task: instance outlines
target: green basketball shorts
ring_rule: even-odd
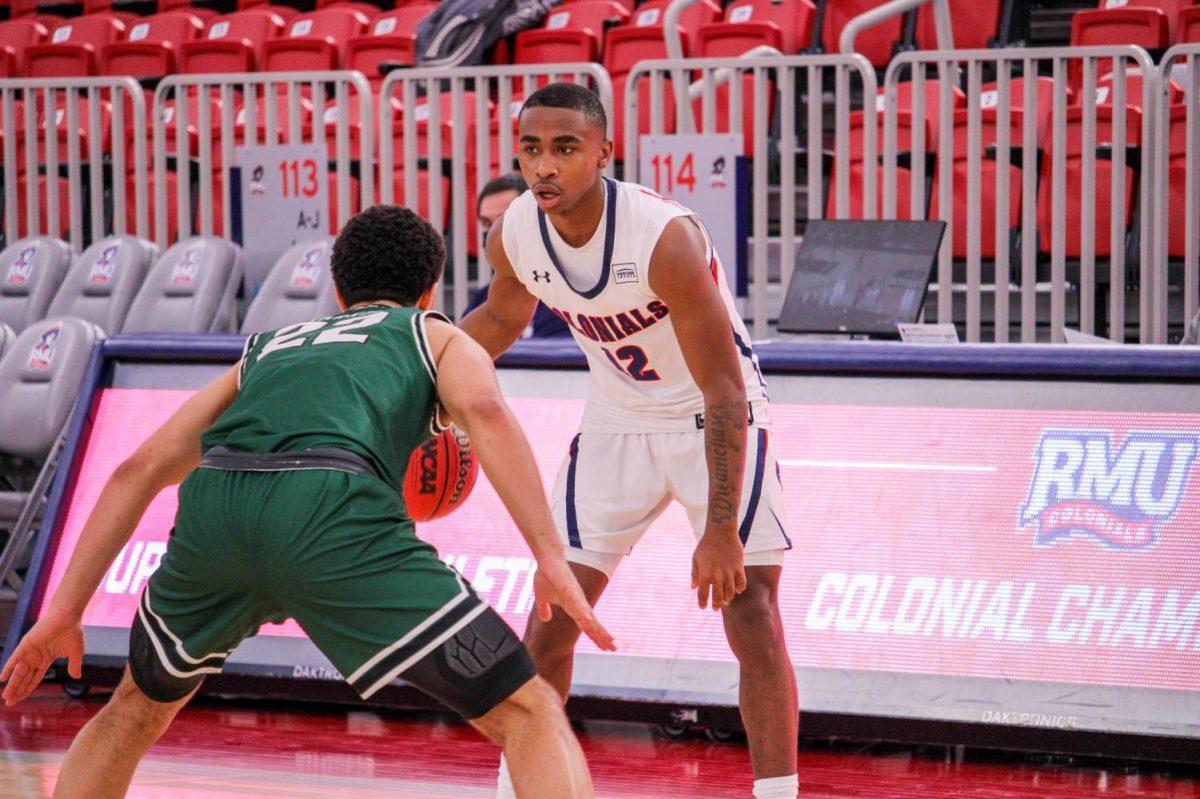
[[[176,522],[163,560],[143,591],[131,636],[130,667],[137,685],[153,700],[174,701],[188,695],[207,674],[219,672],[232,651],[263,624],[294,618],[313,642],[365,700],[400,676],[472,719],[484,714],[535,675],[531,660],[512,630],[481,600],[463,578],[439,559],[434,548],[418,539],[395,490],[373,476],[326,469],[260,472],[199,468],[181,484]]]

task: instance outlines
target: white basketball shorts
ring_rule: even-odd
[[[566,560],[599,569],[611,578],[621,560],[673,500],[683,504],[697,540],[704,534],[707,512],[709,483],[703,430],[679,432],[628,433],[582,432],[575,437],[558,474],[552,501],[553,518],[566,547]],[[748,434],[738,531],[745,553],[744,565],[782,565],[784,551],[790,549],[781,482],[768,429],[751,427]]]

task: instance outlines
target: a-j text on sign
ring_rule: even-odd
[[[231,202],[234,239],[244,248],[246,295],[253,298],[276,260],[283,252],[296,243],[327,238],[329,234],[329,189],[327,155],[324,147],[316,145],[269,145],[236,148]]]
[[[748,236],[749,207],[743,154],[743,137],[739,134],[649,134],[640,136],[639,159],[639,182],[665,197],[672,199],[695,211],[707,228],[723,264],[730,289],[736,295],[746,295],[746,243]]]

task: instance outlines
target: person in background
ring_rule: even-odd
[[[477,201],[477,219],[482,234],[485,239],[493,223],[500,218],[514,200],[527,190],[527,183],[518,171],[491,179],[480,191]],[[570,331],[564,322],[540,302],[530,323],[521,338],[570,337]],[[471,293],[465,313],[472,311],[486,300],[491,281]]]
[[[1180,342],[1181,345],[1196,345],[1200,344],[1200,310],[1198,310],[1189,323]]]

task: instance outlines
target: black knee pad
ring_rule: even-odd
[[[524,646],[512,630],[492,608],[487,607],[484,611],[456,634],[405,671],[401,676],[406,681],[442,702],[468,719],[475,719],[485,715],[536,675],[536,668]]]
[[[156,702],[171,703],[185,698],[200,685],[204,678],[203,674],[182,678],[173,675],[164,668],[154,648],[153,644],[140,619],[135,617],[130,631],[129,666],[133,681],[147,697]]]

